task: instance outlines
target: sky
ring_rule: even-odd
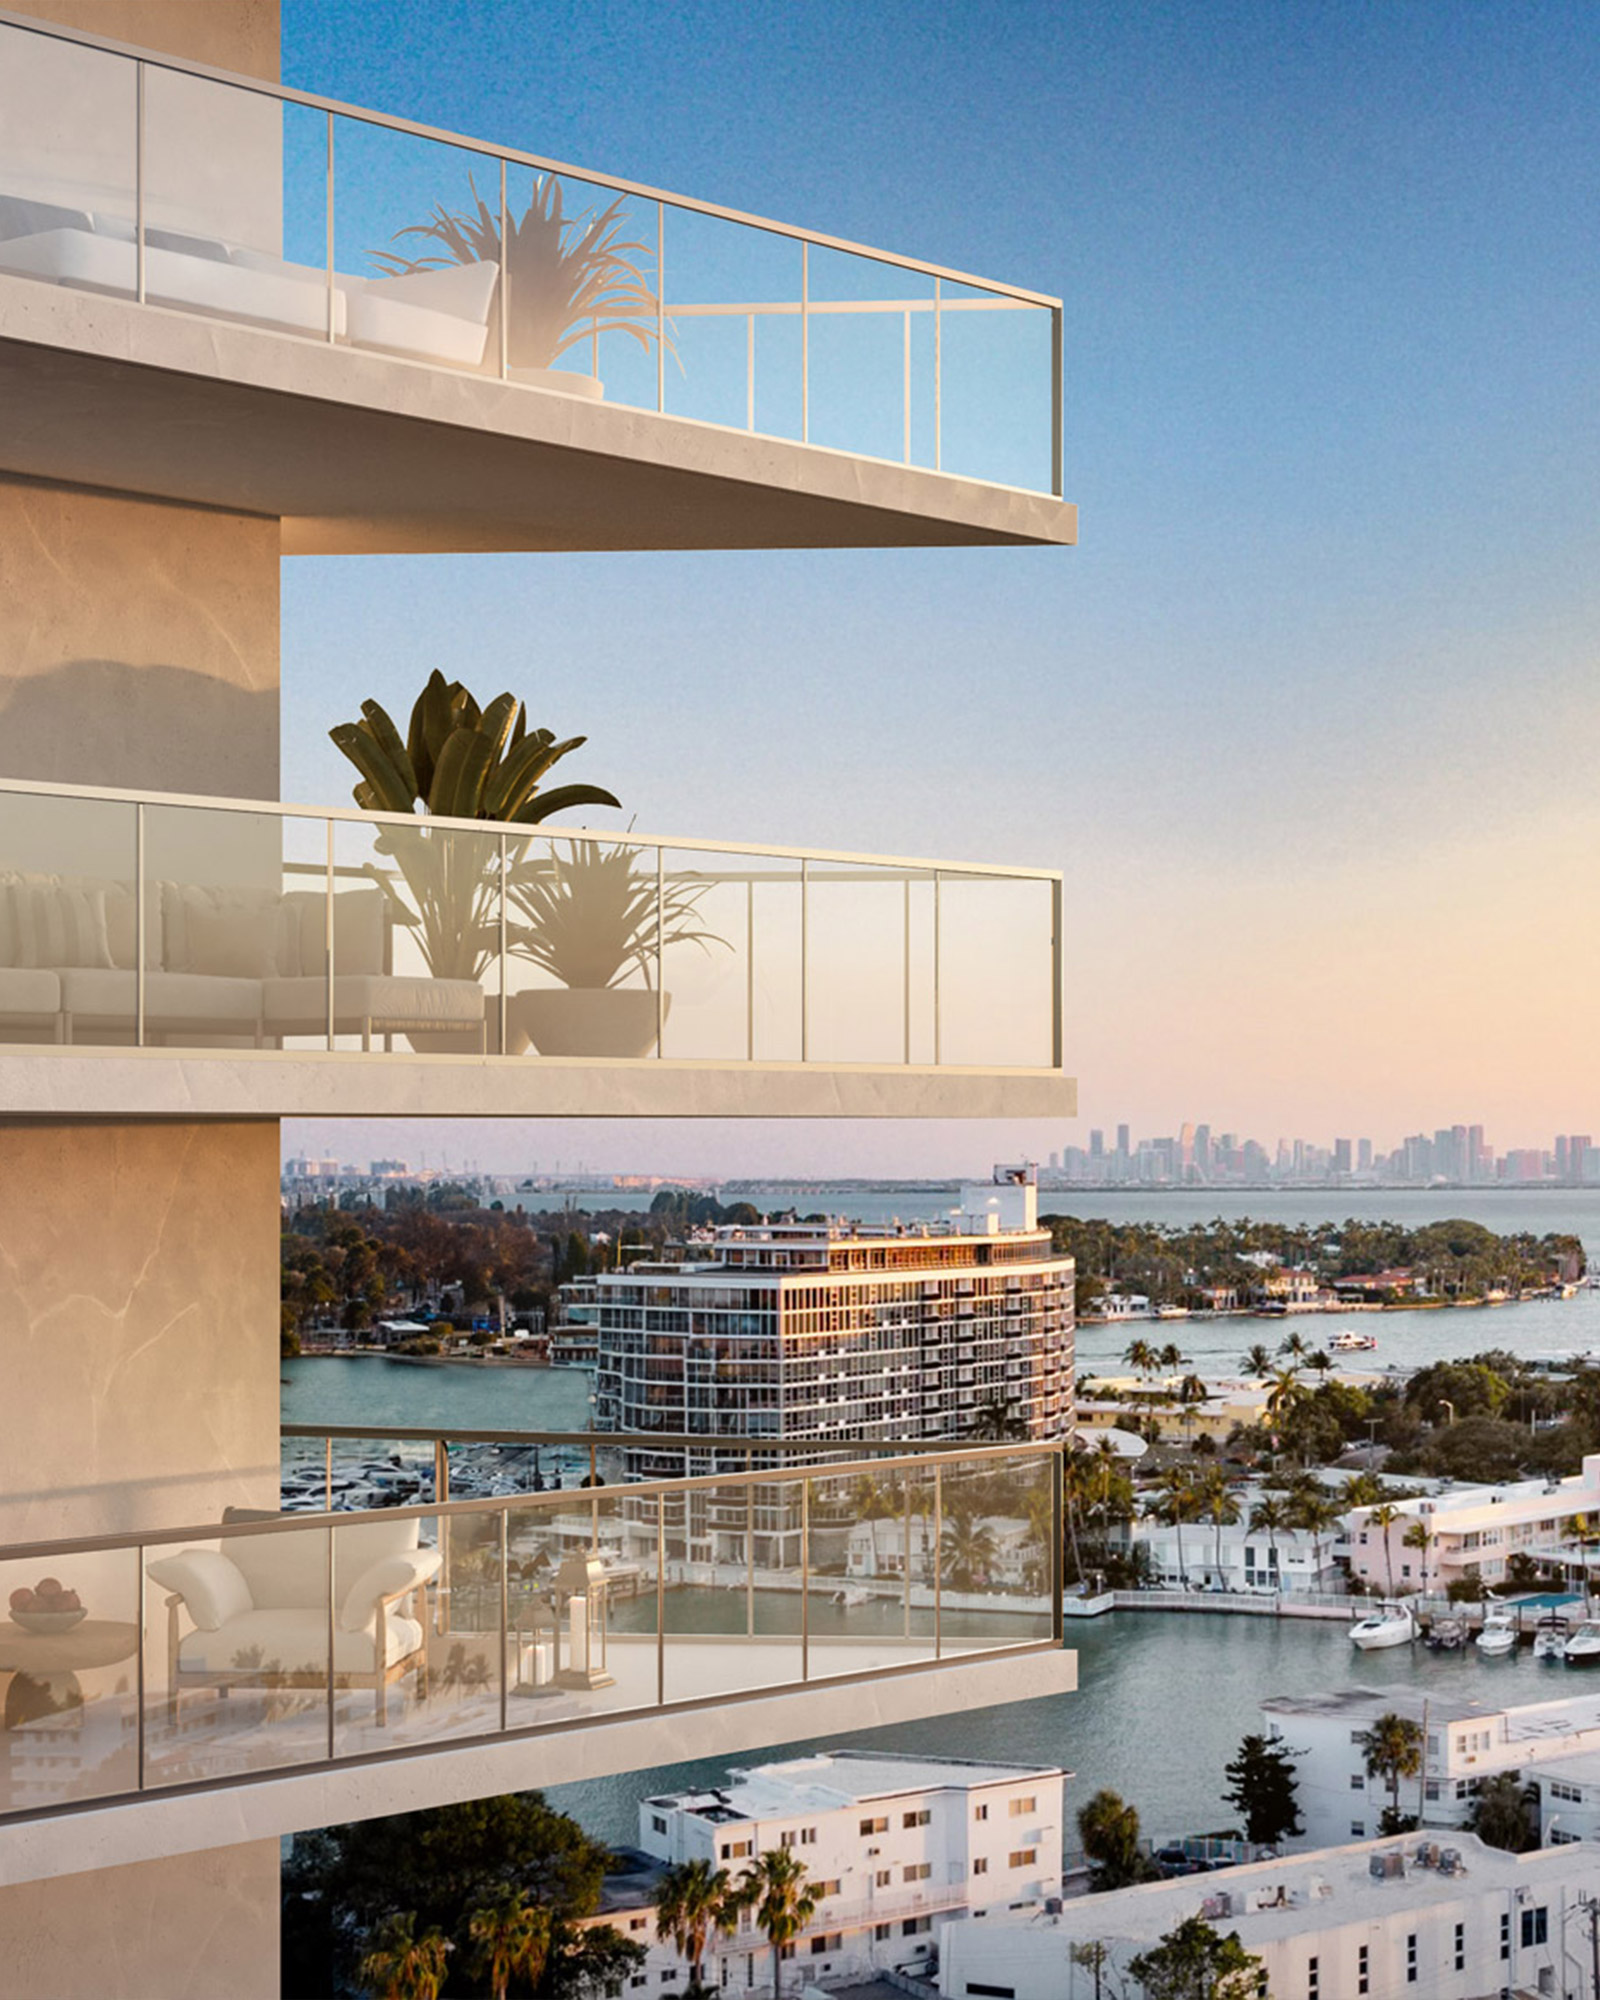
[[[1600,32],[1591,6],[1494,4],[973,5],[525,0],[284,0],[284,80],[336,97],[1060,296],[1065,301],[1065,492],[1081,509],[1077,549],[292,559],[284,574],[284,797],[343,802],[350,778],[324,733],[371,694],[402,711],[435,664],[479,689],[514,688],[551,727],[592,739],[566,769],[610,786],[645,830],[1062,868],[1066,873],[1066,1050],[1083,1111],[1075,1126],[460,1126],[452,1156],[682,1172],[935,1172],[1082,1142],[1091,1124],[1166,1133],[1187,1117],[1262,1137],[1401,1134],[1466,1120],[1505,1147],[1600,1123],[1600,933],[1588,917],[1600,825],[1600,269],[1593,251],[1600,204]],[[363,1158],[367,1136],[304,1126],[285,1140]]]

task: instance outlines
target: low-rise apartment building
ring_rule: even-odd
[[[1348,1518],[1351,1576],[1386,1591],[1444,1593],[1452,1583],[1476,1576],[1489,1586],[1505,1581],[1513,1558],[1520,1554],[1538,1562],[1581,1565],[1582,1556],[1567,1546],[1575,1537],[1575,1524],[1600,1512],[1600,1455],[1589,1455],[1578,1474],[1559,1480],[1531,1479],[1500,1486],[1464,1486],[1407,1502],[1401,1515],[1385,1528],[1374,1520],[1371,1506],[1353,1510]],[[1426,1530],[1426,1547],[1417,1530]]]
[[[1242,1592],[1307,1592],[1337,1588],[1343,1579],[1335,1558],[1343,1543],[1335,1529],[1318,1534],[1284,1525],[1252,1525],[1258,1505],[1271,1499],[1281,1512],[1283,1496],[1249,1484],[1233,1489],[1229,1495],[1237,1518],[1215,1523],[1203,1511],[1178,1523],[1149,1512],[1115,1530],[1126,1550],[1146,1549],[1151,1580],[1170,1587]]]
[[[818,1899],[816,1913],[790,1952],[813,1982],[843,1983],[887,1969],[927,1973],[940,1920],[1002,1913],[1020,1920],[1037,1915],[1060,1895],[1065,1773],[1060,1768],[862,1752],[834,1751],[735,1772],[727,1786],[645,1799],[639,1808],[639,1845],[668,1865],[702,1858],[736,1878],[760,1855],[772,1849],[794,1850]],[[707,1978],[733,1994],[771,1989],[771,1951],[747,1912],[734,1936],[715,1939],[707,1965]],[[657,1944],[640,1975],[649,1988],[672,1983],[661,1976],[682,1963],[669,1945]]]
[[[1362,1738],[1382,1714],[1393,1712],[1409,1719],[1425,1732],[1423,1770],[1401,1784],[1400,1809],[1432,1829],[1463,1827],[1483,1781],[1513,1771],[1533,1789],[1542,1839],[1551,1844],[1600,1833],[1600,1688],[1543,1702],[1498,1708],[1436,1691],[1395,1687],[1346,1689],[1303,1697],[1274,1697],[1260,1704],[1263,1717],[1296,1756],[1296,1792],[1304,1830],[1295,1845],[1316,1848],[1374,1835],[1389,1797],[1387,1785],[1367,1774]]]
[[[1072,1901],[1021,1922],[949,1923],[940,1927],[939,1991],[949,2000],[1093,2000],[1125,1990],[1127,1965],[1184,1922],[1199,1917],[1261,1959],[1264,1992],[1280,2000],[1501,2000],[1501,1996],[1590,1994],[1590,1910],[1597,1880],[1592,1856],[1564,1849],[1512,1856],[1463,1833],[1446,1844],[1423,1837],[1350,1845],[1232,1869],[1225,1877],[1180,1878]],[[1104,1946],[1102,1963],[1075,1961],[1074,1948]]]

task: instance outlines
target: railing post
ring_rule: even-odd
[[[330,110],[326,115],[326,215],[325,219],[326,251],[326,339],[331,345],[336,338],[335,237],[335,154],[334,113]]]
[[[138,1648],[136,1658],[136,1692],[137,1712],[136,1735],[136,1789],[142,1793],[146,1787],[146,1711],[147,1707],[146,1656],[148,1605],[144,1545],[140,1544],[136,1550],[137,1570],[137,1596]]]
[[[503,832],[499,837],[499,910],[498,943],[499,958],[498,1055],[508,1055],[508,991],[509,969],[508,938],[508,836]]]
[[[912,1529],[913,1519],[911,1475],[907,1474],[904,1490],[903,1530],[903,1559],[902,1563],[903,1585],[904,1635],[908,1641],[912,1635]]]
[[[809,964],[808,960],[809,886],[808,860],[803,857],[801,861],[800,964],[800,1057],[802,1064],[808,1060],[809,1033]]]
[[[665,1493],[657,1494],[657,1706],[665,1705]]]
[[[335,858],[335,823],[331,818],[326,821],[326,870],[325,927],[326,988],[326,1044],[330,1052],[335,1047],[335,925],[334,902]]]
[[[499,164],[499,221],[500,265],[498,314],[499,374],[502,381],[509,378],[509,267],[507,251],[508,230],[507,179],[506,161],[502,155]]]
[[[904,462],[909,465],[912,461],[912,350],[911,315],[908,309],[903,315],[903,381],[904,403],[904,439],[903,454]]]
[[[904,879],[903,946],[903,1061],[910,1066],[912,1039],[911,1012],[912,977],[911,965],[912,887],[910,877]]]
[[[1052,494],[1059,499],[1064,495],[1064,405],[1063,308],[1058,306],[1051,308],[1051,360],[1052,382],[1051,437],[1052,451]]]
[[[934,1584],[935,1640],[935,1660],[942,1658],[942,1464],[936,1459],[934,1466],[934,1498],[932,1548]]]
[[[755,1486],[752,1478],[746,1485],[747,1504],[746,1513],[747,1571],[746,1590],[747,1638],[754,1639],[755,1547]],[[746,1448],[746,1474],[753,1472],[753,1452]]]
[[[754,882],[751,878],[747,881],[746,994],[747,1028],[747,1060],[753,1062],[755,1058],[754,1045],[754,1009],[755,991],[754,958]]]
[[[145,970],[147,925],[146,892],[146,830],[144,801],[140,801],[135,807],[135,901],[136,905],[135,996],[135,1045],[142,1048],[145,1044],[146,1028],[146,974]]]
[[[1064,1065],[1064,1026],[1063,1022],[1064,976],[1063,882],[1058,876],[1051,883],[1052,974],[1051,1068],[1060,1070]]]
[[[802,344],[801,363],[802,443],[809,443],[809,243],[803,239],[801,244],[802,258],[801,283],[801,328]]]
[[[801,1513],[801,1679],[803,1683],[809,1681],[810,1546],[809,1541],[809,1507],[810,1479],[803,1475],[800,1481]]]
[[[659,1060],[664,1054],[665,994],[664,983],[664,851],[658,846],[656,878],[656,1020],[655,1055]]]
[[[1058,1447],[1052,1455],[1052,1523],[1050,1573],[1051,1582],[1052,1636],[1058,1645],[1064,1643],[1063,1594],[1064,1590],[1063,1522],[1065,1502],[1065,1452],[1072,1447],[1068,1444]]]
[[[934,470],[942,470],[942,282],[937,276],[934,281]]]
[[[509,1503],[500,1510],[499,1558],[500,1562],[500,1727],[503,1732],[508,1725],[509,1583]]]
[[[333,1509],[332,1494],[333,1442],[331,1435],[324,1439],[325,1453],[324,1475],[325,1485],[325,1512],[331,1513]]]
[[[664,413],[665,356],[665,281],[664,202],[657,201],[657,343],[656,352],[657,374],[657,412]]]
[[[146,303],[145,167],[146,79],[146,65],[140,60],[136,65],[135,195],[136,302]]]
[[[747,316],[747,430],[753,433],[755,428],[755,314],[750,312]]]
[[[336,1579],[334,1530],[330,1520],[327,1530],[327,1554],[326,1571],[327,1593],[326,1645],[327,1649],[327,1756],[330,1763],[334,1760],[336,1748],[334,1647],[336,1634]]]
[[[941,961],[941,873],[936,870],[933,877],[933,910],[932,965],[933,983],[932,993],[933,1009],[933,1060],[936,1067],[940,1065],[942,1058]]]

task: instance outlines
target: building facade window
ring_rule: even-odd
[[[1320,2000],[1320,1978],[1319,1959],[1313,1956],[1308,1959],[1306,1988],[1307,2000]]]
[[[1523,1949],[1548,1943],[1548,1906],[1539,1906],[1521,1911],[1520,1940]]]
[[[979,1857],[972,1862],[972,1874],[981,1875],[988,1873],[988,1860],[984,1857]]]
[[[1358,1948],[1357,1963],[1357,1995],[1368,1995],[1370,1991],[1370,1946],[1363,1945]]]
[[[924,1808],[919,1810],[904,1813],[902,1819],[902,1825],[904,1829],[911,1829],[931,1824],[931,1809]]]
[[[1031,1847],[1013,1851],[1008,1858],[1008,1866],[1013,1869],[1030,1867],[1036,1864],[1038,1849]]]
[[[1419,1975],[1418,1954],[1418,1935],[1414,1933],[1406,1935],[1406,1983],[1417,1983]]]
[[[1509,1960],[1511,1948],[1511,1921],[1509,1912],[1502,1912],[1499,1919],[1500,1939],[1500,1957],[1502,1961]]]
[[[1458,1922],[1454,1926],[1454,1971],[1459,1972],[1465,1971],[1465,1924]]]

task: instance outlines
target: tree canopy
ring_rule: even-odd
[[[1247,1839],[1256,1844],[1274,1844],[1298,1834],[1303,1830],[1297,1804],[1293,1759],[1301,1753],[1288,1750],[1278,1732],[1267,1734],[1246,1734],[1234,1759],[1224,1767],[1229,1786],[1222,1796],[1245,1817]]]
[[[1245,1950],[1236,1933],[1221,1935],[1199,1916],[1182,1921],[1150,1950],[1129,1959],[1128,1972],[1141,1986],[1147,2000],[1255,2000],[1264,1961]]]

